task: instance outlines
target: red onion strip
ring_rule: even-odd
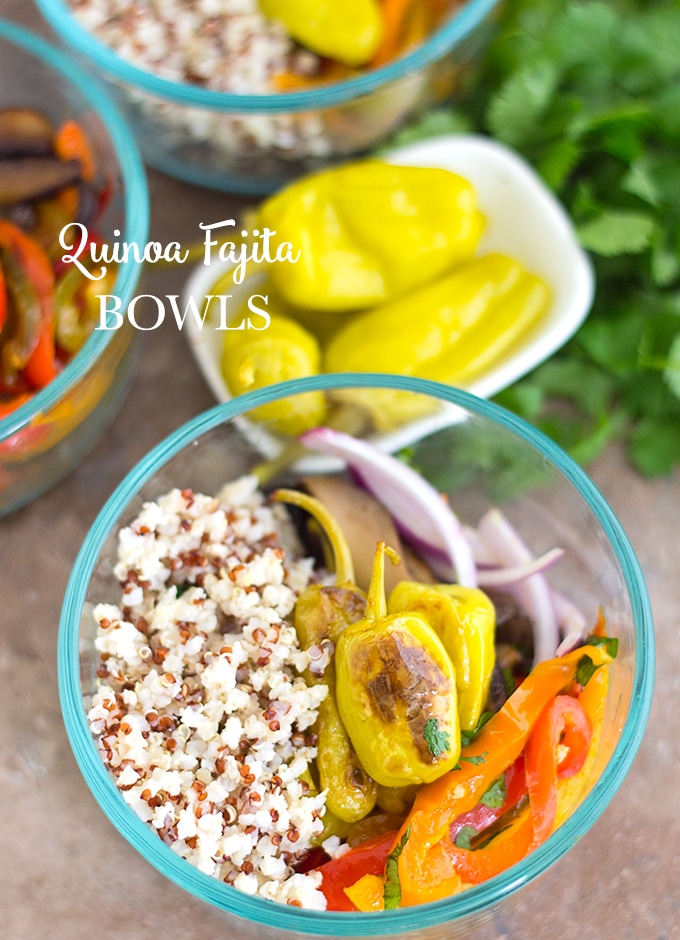
[[[563,595],[559,592],[553,590],[551,593],[554,610],[563,638],[557,649],[557,655],[563,655],[577,646],[586,636],[588,627],[586,619],[582,611]]]
[[[554,656],[559,642],[559,633],[551,595],[546,580],[540,572],[514,584],[514,592],[526,614],[532,618],[534,625],[534,665]],[[523,566],[531,563],[534,559],[528,548],[516,531],[499,509],[495,508],[485,513],[478,525],[479,534],[499,565],[508,567]]]
[[[466,539],[456,516],[438,491],[412,469],[394,457],[383,453],[367,442],[328,428],[316,428],[301,436],[300,441],[311,450],[343,459],[358,477],[361,485],[380,501],[390,513],[399,529],[421,542],[426,542],[436,548],[445,549],[455,569],[458,583],[469,588],[477,585],[476,567],[470,546]]]
[[[519,582],[533,575],[545,570],[564,555],[564,551],[560,548],[554,548],[528,563],[512,567],[501,567],[486,569],[478,569],[478,582],[479,586],[500,587]]]

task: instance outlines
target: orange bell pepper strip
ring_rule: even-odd
[[[54,295],[55,283],[53,271],[47,256],[39,244],[16,226],[5,220],[0,220],[0,243],[5,249],[14,253],[24,269],[37,295],[41,313],[41,325],[37,343],[23,371],[24,376],[33,387],[41,388],[54,378],[56,374],[54,333],[55,327]]]
[[[549,702],[574,681],[580,661],[587,656],[596,667],[611,662],[611,657],[603,646],[585,645],[563,656],[548,660],[537,665],[501,708],[484,726],[476,738],[462,750],[460,767],[427,784],[418,792],[413,806],[399,833],[400,839],[410,826],[410,835],[398,861],[401,890],[401,906],[408,906],[441,899],[457,892],[461,887],[461,875],[454,869],[448,848],[451,844],[448,834],[450,823],[462,813],[471,810],[490,786],[521,753],[539,716]],[[521,834],[529,847],[527,835],[530,823],[524,823]]]
[[[568,695],[557,695],[539,716],[525,748],[525,771],[533,821],[535,845],[540,845],[549,837],[555,826],[558,798],[557,785],[558,777],[571,777],[580,770],[586,759],[592,738],[592,727],[589,719],[578,699]],[[564,749],[567,753],[560,757],[560,749]]]

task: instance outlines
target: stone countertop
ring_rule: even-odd
[[[150,867],[108,823],[82,779],[66,738],[59,706],[56,675],[56,639],[61,603],[73,560],[93,519],[116,485],[150,447],[213,402],[176,327],[172,325],[142,336],[135,380],[124,406],[106,436],[75,471],[48,494],[0,521],[0,789],[6,813],[0,832],[0,936],[9,940],[143,940],[158,933],[166,940],[217,940],[225,935],[224,916],[181,891]],[[618,515],[636,550],[649,584],[659,651],[655,699],[647,732],[631,771],[603,817],[565,859],[521,893],[475,935],[478,940],[556,940],[563,937],[598,940],[680,940],[680,749],[677,718],[680,695],[680,644],[678,640],[680,476],[647,482],[636,475],[613,447],[589,471]],[[152,199],[152,239],[187,243],[199,239],[198,222],[232,217],[244,201],[196,189],[152,172],[149,176]],[[23,0],[0,0],[0,15],[48,33],[32,5]],[[162,278],[158,273],[145,276],[138,293],[179,293],[186,271],[177,268]]]

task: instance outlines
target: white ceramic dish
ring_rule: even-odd
[[[588,314],[594,294],[594,278],[589,259],[578,243],[570,220],[562,207],[530,166],[513,151],[485,137],[449,135],[394,150],[384,158],[399,164],[441,167],[464,176],[476,187],[481,210],[486,217],[486,227],[477,253],[501,252],[518,259],[528,270],[544,279],[552,290],[552,302],[548,313],[526,337],[522,344],[467,386],[466,390],[482,398],[489,398],[522,377],[559,349],[576,331]],[[218,401],[227,401],[231,397],[222,377],[220,366],[223,336],[207,318],[202,329],[188,316],[184,331],[200,369]],[[200,305],[229,266],[224,264],[197,267],[187,281],[183,298],[183,310],[191,297]],[[396,449],[457,418],[453,409],[448,416],[438,415],[436,428],[430,419],[423,419],[405,426],[397,432],[381,436],[377,443],[386,449]],[[226,309],[235,311],[265,278],[258,274],[229,289],[232,297]],[[269,434],[256,429],[253,440],[270,457],[280,448]]]

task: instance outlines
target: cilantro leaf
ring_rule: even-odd
[[[461,754],[460,760],[464,760],[474,765],[478,766],[486,763],[486,756],[488,755],[488,751],[484,751],[481,755],[467,756]]]
[[[426,721],[424,728],[423,735],[431,754],[436,758],[442,755],[447,751],[450,751],[450,734],[439,730],[438,725],[438,719],[431,718]]]
[[[480,802],[490,808],[497,809],[501,808],[505,803],[507,796],[507,787],[505,773],[498,777],[480,798]]]
[[[470,850],[472,849],[471,840],[475,838],[478,834],[477,830],[473,827],[469,825],[463,825],[457,834],[455,840],[455,845],[460,848]]]
[[[617,656],[619,643],[618,638],[605,636],[591,635],[586,638],[586,644],[598,647],[603,647],[608,655],[613,659]]]
[[[399,842],[388,856],[386,862],[385,876],[386,876],[383,895],[385,909],[393,909],[397,908],[401,900],[401,888],[398,867],[398,860],[410,836],[410,825]]]
[[[494,714],[492,711],[488,710],[482,713],[474,729],[470,731],[461,730],[461,747],[464,747],[470,744],[477,736],[484,726]]]
[[[578,661],[575,676],[577,683],[584,687],[587,685],[598,667],[594,664],[592,659],[585,653]]]
[[[653,218],[641,212],[625,211],[606,211],[594,219],[579,226],[577,230],[577,235],[582,246],[603,256],[609,256],[630,253],[640,253],[649,246],[655,226]]]

